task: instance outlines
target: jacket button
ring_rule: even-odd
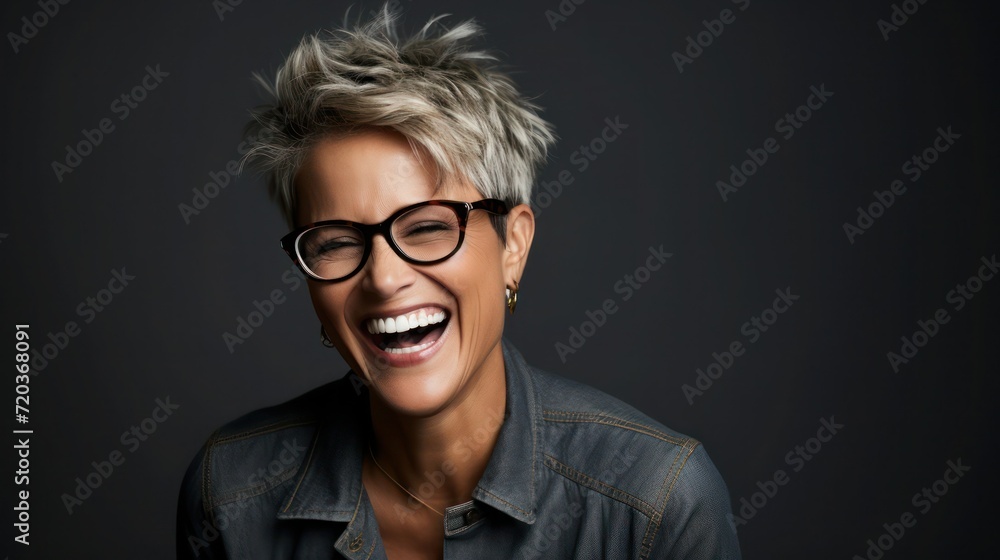
[[[465,513],[466,523],[469,524],[476,522],[480,517],[480,513],[477,509],[472,509]]]
[[[363,535],[359,533],[349,544],[349,548],[352,552],[356,552],[362,547],[363,543]]]

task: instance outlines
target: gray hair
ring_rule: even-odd
[[[553,127],[536,113],[542,109],[519,94],[513,81],[492,63],[498,59],[490,53],[469,48],[468,41],[482,30],[472,19],[448,29],[438,21],[449,14],[432,17],[420,31],[403,41],[398,38],[396,28],[398,14],[386,4],[372,20],[349,29],[346,20],[342,29],[306,36],[288,56],[271,82],[254,73],[274,101],[255,110],[245,135],[252,140],[245,158],[266,175],[269,189],[291,227],[295,226],[296,201],[293,180],[308,151],[322,138],[378,126],[394,130],[405,136],[419,161],[423,152],[431,158],[440,185],[455,179],[471,181],[483,197],[503,200],[510,206],[529,202],[535,175],[556,139]],[[493,219],[501,240],[505,240],[505,219]]]

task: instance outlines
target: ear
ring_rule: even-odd
[[[535,227],[534,215],[529,205],[525,204],[520,204],[511,209],[507,216],[507,241],[503,260],[505,284],[510,287],[521,281],[532,241]]]

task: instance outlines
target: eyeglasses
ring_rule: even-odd
[[[281,238],[280,246],[304,272],[316,280],[333,282],[346,280],[360,271],[369,258],[375,234],[381,234],[396,254],[405,261],[414,264],[435,264],[448,259],[458,251],[462,244],[469,215],[474,210],[483,210],[498,215],[506,215],[509,211],[505,202],[495,199],[485,199],[475,202],[432,200],[411,205],[398,210],[379,224],[365,224],[342,220],[321,221],[298,228]]]

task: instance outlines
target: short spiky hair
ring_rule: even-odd
[[[273,99],[270,104],[256,109],[246,132],[251,146],[245,158],[266,174],[271,193],[291,226],[295,227],[296,201],[293,180],[305,156],[320,138],[370,127],[392,128],[407,138],[419,159],[422,152],[431,157],[440,185],[454,179],[469,179],[484,197],[502,199],[511,206],[529,202],[535,175],[556,138],[551,125],[536,114],[541,108],[519,94],[512,80],[494,66],[495,56],[469,47],[469,40],[482,30],[472,19],[448,29],[438,21],[448,14],[434,17],[414,36],[400,41],[396,29],[398,15],[386,3],[372,20],[349,28],[346,21],[342,29],[305,37],[284,61],[272,82],[255,75]],[[493,220],[502,240],[505,236],[504,220]]]

